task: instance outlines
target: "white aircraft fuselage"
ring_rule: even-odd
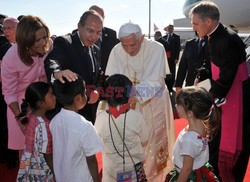
[[[234,27],[246,29],[250,29],[250,0],[211,0],[219,7],[220,13],[220,22],[228,26],[233,25]],[[184,5],[183,8],[183,14],[187,17],[189,17],[189,13],[192,7],[193,7],[198,3],[202,1],[203,0],[186,0]]]

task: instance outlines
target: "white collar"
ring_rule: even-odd
[[[83,42],[81,40],[80,35],[78,30],[77,32],[78,36],[80,41],[83,47],[84,46],[85,46]]]
[[[215,31],[218,27],[220,23],[218,23],[218,24],[213,30],[213,31],[208,34],[209,37],[212,33],[216,32]]]

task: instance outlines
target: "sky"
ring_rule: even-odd
[[[104,26],[114,29],[118,32],[121,25],[130,21],[139,24],[144,34],[148,34],[149,30],[149,0],[44,0],[40,1],[36,0],[1,0],[0,13],[16,18],[20,15],[33,15],[41,17],[49,28],[52,35],[63,35],[72,32],[76,27],[81,15],[92,5],[98,5],[104,9],[105,15]],[[184,18],[182,11],[184,0],[151,0],[151,34],[154,30],[153,27],[154,23],[163,33],[163,28],[169,24],[173,24],[173,19]]]

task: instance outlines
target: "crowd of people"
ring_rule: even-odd
[[[82,14],[77,25],[77,29],[64,36],[51,36],[49,29],[41,17],[26,15],[15,18],[0,15],[3,33],[0,38],[1,99],[0,142],[0,162],[7,162],[9,169],[19,163],[17,181],[92,181],[96,182],[129,181],[145,182],[180,181],[243,181],[249,158],[250,145],[247,141],[249,134],[250,83],[247,71],[245,46],[237,34],[220,23],[220,13],[215,3],[203,1],[190,10],[190,19],[197,37],[187,42],[180,60],[179,69],[175,77],[176,65],[179,61],[180,47],[180,36],[174,33],[174,25],[169,25],[164,29],[167,33],[164,37],[159,30],[155,32],[154,40],[146,39],[139,25],[131,22],[122,24],[117,35],[115,31],[104,26],[104,10],[95,4]],[[174,118],[171,97],[175,96],[175,108],[180,118],[186,119],[188,124],[175,139]],[[102,175],[98,174],[97,153],[102,153]],[[197,85],[204,80],[210,80],[211,88],[207,90]]]

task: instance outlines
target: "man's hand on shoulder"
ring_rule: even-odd
[[[60,71],[54,73],[54,78],[57,80],[59,80],[63,83],[65,83],[63,79],[63,77],[65,78],[70,82],[74,81],[78,78],[77,74],[67,69],[68,70],[64,70]]]

